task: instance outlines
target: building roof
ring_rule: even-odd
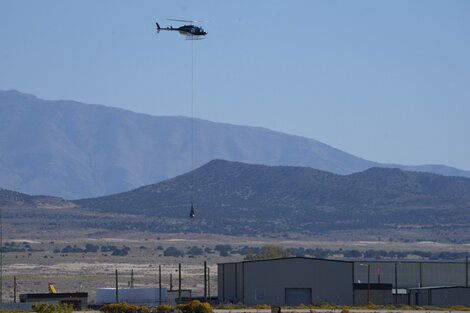
[[[273,258],[269,259],[251,260],[245,260],[237,262],[235,262],[217,263],[222,265],[225,264],[231,264],[250,263],[257,262],[276,261],[283,260],[300,259],[304,259],[312,261],[326,261],[335,262],[348,263],[353,264],[354,262],[353,261],[343,260],[330,259],[322,258],[302,257],[292,256],[294,257],[289,257]]]
[[[271,261],[279,260],[296,259],[318,260],[321,261],[341,262],[350,263],[370,263],[393,264],[417,264],[421,263],[442,264],[440,263],[447,264],[461,264],[465,265],[467,261],[453,261],[431,260],[387,260],[365,259],[358,259],[350,260],[352,259],[345,260],[331,259],[323,258],[307,257],[294,256],[290,257],[286,257],[266,259],[254,260],[246,260],[235,262],[223,262],[217,264],[235,264],[256,262]]]
[[[46,298],[51,299],[74,298],[84,298],[88,297],[88,293],[86,292],[76,292],[74,293],[38,293],[20,294],[20,298],[35,299],[42,299]]]
[[[470,287],[462,286],[429,286],[425,287],[419,287],[407,288],[410,290],[421,290],[438,289],[453,289],[457,288],[468,289],[470,290]]]

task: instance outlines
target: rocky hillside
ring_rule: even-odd
[[[197,221],[193,226],[210,233],[254,235],[266,234],[299,233],[310,234],[339,231],[352,231],[372,229],[380,231],[390,228],[405,227],[417,228],[468,227],[470,223],[470,179],[394,169],[372,168],[362,172],[348,175],[339,175],[303,167],[251,165],[237,162],[215,160],[190,173],[156,184],[146,186],[131,191],[109,196],[75,201],[85,210],[132,214],[167,219],[187,219],[192,193],[197,212]],[[161,230],[178,231],[178,227],[163,223],[155,227]]]

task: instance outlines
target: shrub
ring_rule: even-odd
[[[168,256],[177,257],[184,256],[184,253],[175,247],[172,247],[172,246],[165,249],[163,254],[164,256]]]
[[[256,304],[254,308],[258,310],[265,309],[270,309],[271,307],[269,305],[265,304]]]
[[[169,305],[158,305],[160,306],[156,307],[156,312],[159,313],[172,313],[173,310],[171,306]]]
[[[100,308],[100,311],[104,313],[148,313],[151,311],[149,307],[145,306],[138,306],[134,305],[124,302],[116,304],[109,304],[105,305]]]
[[[94,253],[98,252],[100,248],[99,246],[88,243],[87,243],[85,247],[85,248],[84,252],[89,253],[89,252]]]
[[[121,249],[115,249],[112,253],[111,255],[114,256],[127,256],[130,249],[130,248],[125,246]]]
[[[202,248],[195,246],[194,246],[189,249],[188,248],[187,254],[195,256],[200,256],[204,254],[204,250]]]
[[[228,256],[230,251],[232,251],[232,247],[229,245],[222,245],[220,244],[215,246],[215,250],[219,252],[220,256]]]
[[[39,304],[34,304],[32,307],[35,312],[40,313],[72,313],[73,311],[73,305],[71,304],[55,304],[37,303]]]
[[[80,248],[75,245],[73,246],[68,245],[62,249],[61,252],[64,253],[81,253],[85,252],[84,250]]]
[[[449,309],[453,311],[470,311],[470,307],[466,307],[461,305],[453,305],[455,306],[451,306]]]
[[[206,302],[201,302],[198,300],[193,300],[187,304],[183,304],[177,305],[177,309],[181,310],[182,313],[212,313],[212,308],[210,304]]]

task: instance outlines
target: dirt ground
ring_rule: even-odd
[[[27,243],[33,251],[3,253],[3,298],[6,302],[13,301],[14,294],[13,281],[15,276],[17,281],[17,294],[25,293],[48,292],[48,283],[54,283],[59,292],[73,292],[84,291],[89,293],[89,302],[95,302],[96,288],[115,287],[115,270],[118,270],[119,280],[119,287],[127,287],[131,279],[131,271],[134,271],[134,287],[158,287],[158,266],[162,267],[162,286],[170,289],[170,273],[172,277],[172,285],[175,290],[178,285],[178,263],[182,263],[182,289],[193,289],[193,295],[201,295],[203,291],[203,265],[206,260],[210,271],[210,295],[217,295],[217,263],[242,261],[245,257],[236,253],[222,258],[218,253],[207,253],[203,256],[163,257],[163,249],[172,246],[182,250],[195,246],[213,249],[218,244],[229,244],[233,247],[242,246],[261,246],[267,244],[274,244],[287,248],[292,247],[364,250],[368,249],[405,251],[414,249],[433,252],[438,251],[469,251],[470,244],[451,244],[428,242],[408,243],[372,241],[327,241],[323,240],[285,241],[254,238],[243,238],[216,236],[205,236],[198,234],[177,235],[173,234],[149,234],[127,233],[124,238],[119,238],[119,234],[107,234],[113,237],[92,238],[84,233],[62,234],[59,238],[56,233],[51,236],[37,236],[33,239],[5,237],[4,243],[14,243],[23,246]],[[129,256],[112,256],[110,252],[82,253],[57,253],[68,245],[83,248],[87,243],[100,246],[113,245],[119,248],[126,246],[130,248]]]

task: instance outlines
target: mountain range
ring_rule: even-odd
[[[340,175],[304,167],[255,165],[221,160],[214,160],[192,172],[161,182],[114,195],[75,201],[83,210],[98,213],[115,213],[151,217],[164,222],[152,225],[151,229],[163,232],[193,232],[232,235],[264,236],[268,235],[277,237],[303,234],[307,236],[340,233],[349,233],[360,238],[359,233],[378,234],[383,237],[392,236],[406,229],[406,238],[431,238],[435,240],[456,240],[470,237],[466,234],[470,229],[470,178],[448,177],[441,175],[384,168],[373,168],[354,174]],[[191,198],[196,209],[196,221],[188,223]],[[147,231],[148,225],[136,223],[132,227]]]
[[[59,216],[61,227],[71,230],[91,228],[100,232],[115,231],[123,233],[127,230],[160,233],[191,233],[239,236],[301,237],[324,236],[338,236],[360,238],[367,236],[398,238],[405,240],[428,240],[461,242],[470,240],[470,178],[454,177],[384,168],[373,168],[354,174],[340,175],[305,167],[256,165],[222,160],[214,160],[191,172],[162,182],[141,187],[130,191],[102,197],[68,201],[53,197],[31,196],[0,190],[0,206],[6,208],[8,223],[18,225],[27,221],[29,229],[57,227]],[[188,218],[192,200],[196,210],[196,219]],[[57,208],[66,209],[59,214]]]
[[[313,139],[290,135],[258,127],[240,126],[194,119],[194,160],[191,166],[191,119],[184,117],[157,117],[105,106],[84,104],[73,101],[49,101],[16,91],[0,91],[0,187],[29,194],[45,194],[72,199],[100,196],[130,190],[183,174],[214,159],[222,159],[256,164],[302,166],[344,175],[355,173],[374,167],[393,167],[409,170],[430,172],[444,175],[470,177],[470,172],[441,165],[409,166],[377,163],[359,158]]]

